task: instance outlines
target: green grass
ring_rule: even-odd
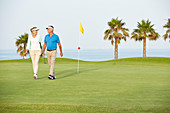
[[[32,65],[30,59],[22,60],[14,60],[0,61],[0,113],[52,113],[56,112],[61,113],[126,113],[170,113],[170,58],[146,57],[148,58],[131,58],[100,62],[90,62],[80,61],[80,73],[76,74],[77,60],[66,59],[62,58],[62,59],[57,58],[55,66],[55,72],[57,76],[57,80],[48,80],[49,67],[48,64],[43,64],[43,59],[40,60],[39,67],[39,73],[38,75],[39,79],[35,80],[33,78]]]

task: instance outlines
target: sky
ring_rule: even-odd
[[[0,0],[0,49],[16,49],[15,40],[21,35],[25,33],[30,33],[30,28],[36,26],[40,29],[38,34],[43,37],[48,33],[45,28],[49,25],[54,25],[54,32],[59,35],[60,39],[63,49],[77,49],[78,45],[78,39],[80,35],[80,47],[83,49],[111,49],[115,47],[111,45],[110,40],[104,40],[104,31],[109,28],[107,23],[113,18],[117,17],[127,24],[124,26],[129,29],[129,35],[137,26],[137,22],[139,22],[143,19],[149,19],[154,25],[155,30],[162,36],[166,31],[163,27],[167,22],[168,18],[170,18],[170,10],[169,3],[170,5],[170,0]],[[155,41],[151,41],[147,40],[147,49],[170,49],[170,44],[169,40],[166,41],[165,42],[162,37]],[[122,40],[118,47],[121,49],[133,49],[142,48],[143,45],[142,42],[137,42],[129,38],[128,37],[126,42]],[[83,36],[81,36],[79,31],[80,21],[82,24],[85,32]]]

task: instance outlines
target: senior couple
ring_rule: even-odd
[[[28,38],[26,51],[25,55],[27,55],[29,50],[29,52],[31,57],[33,68],[33,73],[34,71],[33,78],[36,79],[39,77],[37,75],[38,71],[38,67],[39,59],[42,53],[43,58],[44,56],[44,52],[47,46],[47,52],[46,50],[48,61],[48,65],[49,63],[50,70],[48,78],[51,79],[56,79],[54,70],[55,64],[56,55],[57,51],[57,43],[58,45],[60,50],[60,54],[61,58],[63,56],[62,49],[60,41],[59,36],[54,33],[54,27],[51,25],[46,28],[48,33],[45,37],[44,40],[38,35],[38,30],[40,30],[36,27],[34,27],[30,29],[31,33],[31,34]],[[42,44],[43,46],[43,47],[41,46]]]

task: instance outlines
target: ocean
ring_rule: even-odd
[[[80,60],[89,61],[100,61],[113,60],[114,58],[114,50],[112,49],[95,49],[85,50],[81,49],[80,52]],[[141,49],[119,49],[118,54],[118,59],[123,58],[140,57],[144,56],[143,55],[143,50]],[[170,49],[147,49],[147,54],[146,52],[147,57],[170,57]],[[7,60],[18,59],[22,59],[22,57],[15,51],[17,50],[0,50],[0,60]],[[77,59],[78,55],[78,51],[76,50],[63,50],[63,58]],[[58,49],[57,56],[58,57],[60,58],[60,54]],[[30,57],[28,54],[26,58],[28,58]]]

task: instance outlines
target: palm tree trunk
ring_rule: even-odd
[[[146,37],[144,37],[143,42],[143,57],[146,57]]]
[[[116,36],[115,39],[115,59],[118,59],[118,40]]]
[[[24,54],[26,51],[26,44],[28,43],[24,43]]]
[[[28,43],[24,43],[24,54],[25,54],[26,50],[26,44]],[[24,60],[26,55],[24,55],[23,54],[23,58]]]

